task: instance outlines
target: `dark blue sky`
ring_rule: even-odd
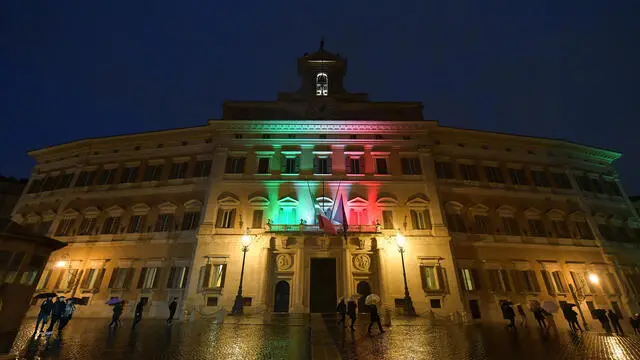
[[[640,156],[640,146],[636,146],[640,115],[639,24],[640,0],[526,1],[400,1],[160,1],[57,1],[0,1],[0,174],[27,177],[33,164],[25,151],[78,139],[204,124],[208,118],[220,117],[222,100],[271,100],[278,91],[297,90],[296,57],[317,49],[320,36],[325,35],[326,48],[349,58],[349,70],[346,81],[347,90],[369,92],[373,100],[423,101],[425,118],[438,120],[444,125],[558,138],[616,150],[625,154],[617,165],[629,194],[640,194],[640,172],[636,165]]]

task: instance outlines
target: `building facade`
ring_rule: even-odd
[[[405,294],[403,265],[396,241],[402,235],[407,286],[418,314],[439,317],[457,316],[480,320],[501,320],[500,300],[526,304],[531,300],[574,301],[568,287],[573,285],[585,312],[593,308],[615,309],[625,316],[640,309],[639,217],[619,183],[613,163],[621,155],[616,152],[555,140],[450,128],[422,118],[421,103],[371,102],[364,93],[348,93],[343,86],[347,60],[322,48],[297,60],[302,87],[294,93],[279,93],[277,101],[224,103],[223,117],[198,127],[77,141],[31,152],[38,164],[13,214],[14,220],[69,244],[53,256],[37,288],[87,298],[89,304],[78,312],[78,316],[108,316],[111,310],[103,303],[114,295],[134,302],[146,298],[148,316],[166,317],[168,300],[177,296],[185,312],[197,316],[231,309],[237,293],[244,262],[243,287],[245,312],[334,312],[336,298],[379,293],[384,307],[401,312]],[[324,233],[315,216],[322,210],[334,219],[344,213],[345,221],[335,221],[337,235]],[[251,239],[243,263],[242,237]],[[586,281],[596,275],[597,284]]]

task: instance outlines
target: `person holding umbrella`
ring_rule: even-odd
[[[73,312],[75,311],[75,305],[73,300],[71,299],[67,299],[65,307],[65,310],[62,315],[60,319],[60,323],[58,329],[59,335],[61,335],[63,329],[68,323],[71,320]]]
[[[51,293],[41,294],[46,297],[40,307],[40,310],[37,317],[36,327],[33,334],[38,333],[38,328],[40,323],[43,322],[41,327],[40,332],[43,332],[46,324],[51,314],[53,307],[53,303],[52,299],[56,295]]]
[[[112,320],[110,324],[109,323],[109,327],[113,326],[116,327],[118,326],[120,321],[119,319],[123,311],[122,300],[118,298],[113,298],[107,302],[108,305],[112,305],[114,306],[113,311]]]
[[[368,333],[371,334],[371,329],[374,324],[378,326],[380,333],[384,333],[384,331],[381,324],[381,320],[378,312],[377,305],[380,301],[380,297],[374,294],[371,294],[366,297],[365,302],[366,305],[369,306],[370,316],[370,323],[368,327]]]
[[[56,323],[60,320],[64,313],[66,308],[65,297],[63,296],[59,296],[57,301],[53,305],[51,315],[52,313],[50,324],[46,332],[46,336],[50,336]]]

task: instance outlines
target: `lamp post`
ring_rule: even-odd
[[[569,288],[571,292],[573,298],[576,303],[580,315],[582,320],[585,331],[588,331],[589,329],[586,319],[581,308],[580,301],[581,301],[578,297],[576,293],[576,290],[572,284],[569,284]],[[593,283],[594,284],[598,284],[599,282],[599,278],[597,274],[593,273],[589,274],[589,281]],[[579,290],[583,290],[584,284],[577,289]]]
[[[252,240],[252,236],[248,234],[248,227],[244,234],[241,238],[241,242],[242,246],[243,256],[241,272],[240,281],[237,294],[232,310],[232,315],[242,315],[243,313],[244,299],[242,295],[242,286],[243,282],[244,270],[246,255],[249,246]]]
[[[396,243],[401,256],[403,275],[405,295],[404,300],[404,309],[405,315],[413,316],[417,316],[416,312],[411,299],[408,287],[405,267],[404,258],[405,246],[406,240],[404,236],[398,231],[396,235]]]

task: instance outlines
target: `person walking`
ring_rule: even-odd
[[[74,302],[70,299],[68,299],[65,305],[65,309],[61,317],[60,316],[60,321],[58,329],[59,336],[63,335],[62,334],[62,331],[67,324],[68,324],[72,317],[73,313],[75,310],[75,306]]]
[[[166,324],[171,324],[177,308],[177,297],[174,297],[172,301],[169,305],[169,316],[166,322],[168,323]]]
[[[39,332],[43,332],[46,325],[51,314],[54,304],[51,297],[47,297],[40,306],[40,310],[37,317],[36,328],[35,326],[34,334]],[[38,329],[40,323],[42,323],[40,331]]]
[[[580,325],[578,319],[578,314],[575,310],[571,309],[567,309],[567,319],[572,330],[574,331],[579,330],[580,332],[584,332]]]
[[[371,304],[370,306],[369,304],[370,316],[370,323],[368,327],[368,332],[371,336],[371,329],[374,324],[378,324],[377,325],[381,334],[385,332],[382,327],[380,318],[377,307],[375,304]]]
[[[350,298],[347,304],[347,313],[351,320],[351,322],[350,327],[351,331],[355,331],[354,325],[357,317],[357,304],[354,299]]]
[[[109,327],[113,326],[116,327],[118,326],[120,321],[119,319],[121,315],[123,310],[122,303],[118,303],[114,305],[113,310],[112,320],[110,324],[109,323]]]
[[[616,333],[616,334],[620,336],[624,336],[624,332],[620,324],[618,315],[610,309],[609,311],[608,309],[608,317],[611,322],[613,329]]]
[[[336,311],[340,316],[340,318],[337,323],[339,324],[342,323],[346,328],[346,316],[347,306],[344,300],[344,298],[341,298],[337,306]]]
[[[56,323],[60,320],[64,313],[66,308],[66,304],[64,300],[65,298],[64,296],[60,296],[57,300],[53,305],[51,314],[51,321],[46,333],[47,336],[50,336]]]
[[[547,329],[547,325],[545,319],[545,313],[546,311],[540,307],[537,308],[533,310],[534,316],[534,317],[537,321],[539,325],[542,330],[546,330]]]
[[[609,334],[611,333],[611,327],[609,319],[608,319],[606,311],[602,309],[597,309],[592,312],[592,313],[601,324],[606,333]]]
[[[525,328],[527,327],[527,318],[526,313],[522,305],[521,304],[517,304],[516,308],[518,313],[520,317],[520,327]]]
[[[640,314],[636,313],[630,317],[630,322],[633,329],[634,330],[634,334],[639,335],[640,335]]]
[[[135,328],[136,326],[142,319],[145,304],[146,303],[141,300],[137,303],[134,314],[134,319],[133,323],[132,328]]]
[[[515,326],[515,313],[513,309],[510,304],[511,303],[505,302],[502,304],[502,308],[503,318],[509,321],[509,323],[507,326],[508,329],[517,330]]]

